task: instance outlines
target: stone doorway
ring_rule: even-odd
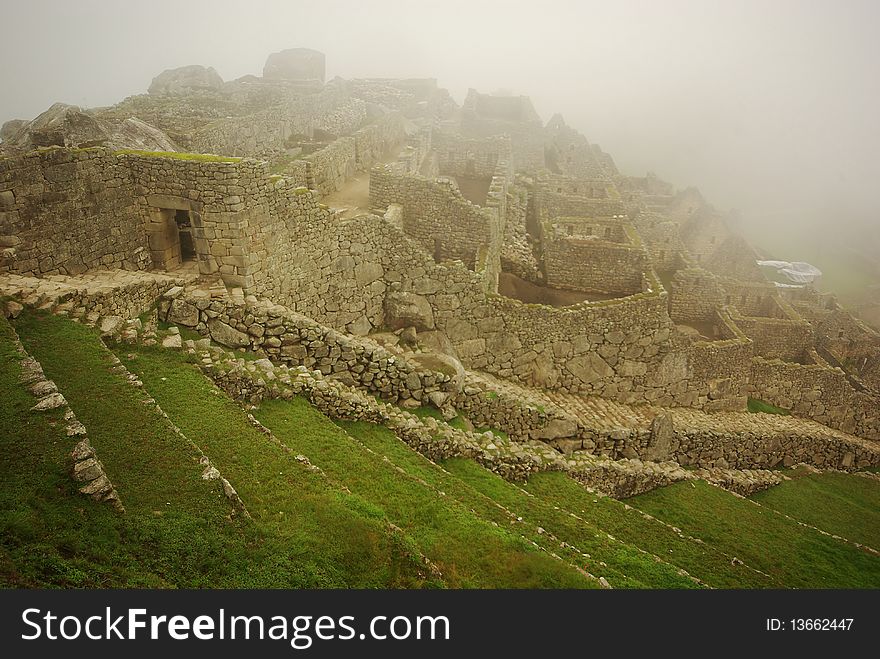
[[[161,195],[153,195],[147,199],[150,204],[147,231],[152,260],[155,268],[167,271],[173,271],[197,261],[200,274],[208,274],[217,271],[216,261],[211,254],[208,242],[205,237],[198,204],[187,199]]]
[[[192,223],[189,211],[176,210],[174,218],[178,233],[179,242],[180,260],[182,263],[195,261],[197,257],[192,229]]]

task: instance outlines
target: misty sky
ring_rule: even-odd
[[[215,67],[224,79],[260,73],[266,56],[273,51],[305,45],[327,53],[328,77],[434,77],[461,102],[468,86],[487,92],[502,88],[530,95],[545,122],[555,111],[611,154],[625,173],[642,175],[650,169],[679,186],[697,185],[718,208],[739,207],[749,221],[777,220],[791,226],[819,220],[828,227],[855,220],[879,223],[876,187],[880,177],[880,37],[880,2],[848,0],[834,2],[729,0],[614,2],[571,1],[507,2],[275,1],[122,2],[73,0],[3,3],[0,48],[0,119],[31,118],[57,100],[89,107],[114,103],[128,95],[145,92],[151,78],[164,69],[196,63]]]

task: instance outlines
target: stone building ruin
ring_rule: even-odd
[[[807,461],[819,467],[847,469],[880,463],[880,336],[812,287],[779,288],[763,276],[755,251],[695,189],[677,190],[654,175],[635,177],[620,173],[611,157],[556,115],[545,125],[526,96],[493,96],[470,90],[460,108],[434,79],[325,79],[324,54],[297,48],[270,56],[262,74],[225,82],[211,69],[187,66],[158,75],[147,93],[95,111],[63,106],[31,121],[4,125],[0,154],[0,290],[23,292],[49,281],[73,288],[96,272],[160,273],[186,277],[186,286],[169,299],[161,291],[147,304],[119,303],[125,314],[155,305],[168,321],[193,329],[225,346],[255,351],[275,362],[305,366],[405,406],[452,407],[508,430],[512,439],[541,440],[563,454],[582,451],[617,459],[674,460],[683,465],[746,469]],[[795,419],[783,428],[746,420],[749,396],[791,411]],[[676,421],[658,444],[651,429],[665,414]],[[402,364],[390,377],[389,358]]]

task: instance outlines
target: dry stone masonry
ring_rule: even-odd
[[[544,124],[527,97],[469,92],[461,107],[432,79],[325,80],[325,55],[305,48],[273,53],[260,76],[224,81],[210,68],[188,65],[156,76],[147,93],[95,111],[56,105],[32,121],[4,124],[0,146],[0,304],[10,318],[27,306],[69,314],[122,341],[142,340],[186,348],[179,333],[156,335],[155,319],[199,332],[207,343],[192,346],[221,388],[246,401],[263,396],[305,395],[330,416],[361,417],[387,424],[428,456],[469,455],[516,479],[537,468],[565,469],[591,487],[625,496],[696,474],[744,493],[779,481],[769,470],[801,463],[847,471],[877,464],[880,438],[880,335],[813,287],[779,288],[764,276],[753,249],[693,187],[679,191],[655,175],[629,176],[620,172],[611,157],[556,115]],[[402,409],[421,405],[507,435],[455,430],[438,420],[419,420]],[[792,417],[747,413],[749,396],[792,413]],[[244,364],[211,345],[258,353],[260,365]],[[44,406],[60,402],[47,390]],[[95,458],[83,445],[82,461]]]

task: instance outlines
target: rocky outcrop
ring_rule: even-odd
[[[14,119],[3,123],[0,127],[0,141],[6,142],[12,139],[28,122],[26,120]]]
[[[146,123],[135,117],[130,117],[117,126],[108,139],[107,146],[119,149],[131,149],[155,152],[176,152],[180,150],[176,144],[162,131]]]
[[[4,138],[4,145],[24,150],[30,150],[42,147],[58,146],[83,148],[102,144],[108,139],[108,135],[98,120],[82,111],[79,107],[62,103],[55,103],[47,110],[25,125],[8,141]]]
[[[306,48],[293,48],[270,54],[264,66],[263,73],[264,78],[295,81],[318,80],[323,83],[325,79],[325,55],[318,51]]]
[[[62,147],[85,148],[96,146],[104,146],[116,149],[130,149],[152,151],[179,151],[178,147],[165,133],[135,117],[128,118],[118,123],[97,118],[76,106],[57,103],[30,122],[22,122],[14,133],[11,128],[6,129],[8,134],[3,139],[4,148],[12,152],[29,151],[39,148],[58,146]]]
[[[148,93],[152,95],[183,95],[202,90],[218,90],[223,86],[224,81],[214,68],[197,65],[190,65],[164,71],[153,79],[148,89]]]

